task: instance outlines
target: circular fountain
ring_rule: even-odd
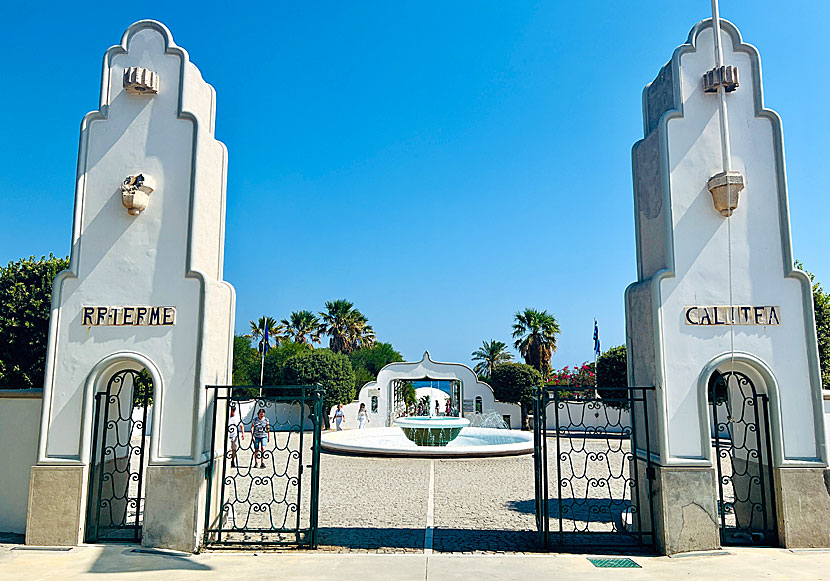
[[[400,427],[407,439],[419,446],[445,446],[459,435],[462,429],[471,423],[468,419],[454,417],[416,416],[398,418],[392,421],[396,426]]]
[[[358,455],[426,457],[481,457],[519,455],[533,452],[533,433],[508,429],[499,416],[498,421],[475,413],[471,421],[464,418],[437,416],[423,416],[401,417],[393,420],[395,426],[360,430],[356,429],[324,433],[322,437],[322,447],[325,451]]]

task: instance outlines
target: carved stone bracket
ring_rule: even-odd
[[[159,77],[155,72],[139,67],[129,67],[124,70],[123,82],[123,86],[126,92],[130,94],[141,95],[150,95],[157,94],[159,90]]]
[[[712,195],[715,208],[724,216],[731,216],[732,212],[737,208],[739,201],[739,193],[744,189],[745,185],[743,176],[739,172],[733,171],[717,173],[709,179],[707,183],[707,187]]]
[[[122,204],[127,208],[130,215],[137,216],[148,207],[149,199],[149,194],[153,192],[155,184],[151,177],[144,174],[139,174],[134,176],[128,176],[121,185],[121,190]]]
[[[730,65],[725,65],[714,68],[703,75],[703,86],[704,92],[711,93],[717,92],[718,88],[723,86],[726,92],[731,92],[738,88],[739,84],[738,73],[737,67]]]

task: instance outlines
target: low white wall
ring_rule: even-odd
[[[42,402],[42,389],[24,390],[10,390],[0,389],[0,532],[25,533],[27,513],[30,473],[31,467],[36,464]]]
[[[299,404],[279,403],[268,402],[271,404],[264,406],[257,406],[257,400],[237,402],[239,409],[236,413],[241,413],[241,417],[244,424],[246,432],[250,431],[254,419],[260,408],[265,409],[266,415],[270,423],[271,431],[286,431],[301,424],[301,413]],[[304,430],[308,431],[313,429],[313,424],[310,418],[310,409],[305,405],[302,421]]]

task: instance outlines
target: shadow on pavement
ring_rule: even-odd
[[[618,526],[622,521],[621,515],[632,506],[628,500],[605,499],[601,498],[595,499],[590,498],[586,499],[562,499],[561,511],[564,519],[589,523],[613,523]],[[506,503],[511,510],[524,514],[535,514],[535,499],[517,501],[513,500]],[[551,519],[559,518],[560,505],[557,498],[548,499],[548,511]]]
[[[461,529],[440,527],[435,529],[433,540],[433,549],[435,553],[448,552],[537,552],[541,550],[538,540],[538,533],[534,530]]]
[[[143,551],[148,550],[135,546],[106,546],[88,571],[92,573],[99,573],[144,572],[168,570],[212,571],[211,567],[191,560],[190,556],[150,552],[135,552],[136,550]]]
[[[401,549],[409,551],[421,551],[424,546],[425,532],[424,528],[383,528],[361,527],[320,527],[318,531],[318,547],[325,549],[338,549],[336,548],[363,550],[388,550]]]

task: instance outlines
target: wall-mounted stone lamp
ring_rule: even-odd
[[[155,72],[139,67],[129,67],[124,70],[123,81],[123,87],[127,93],[137,95],[153,95],[158,93],[159,89],[159,77]]]
[[[707,187],[712,195],[715,208],[725,217],[731,216],[732,212],[737,208],[739,200],[739,194],[745,187],[743,176],[739,172],[733,171],[717,173],[709,179],[707,183]]]
[[[129,215],[136,216],[147,208],[149,201],[149,194],[153,192],[155,184],[151,177],[144,174],[140,174],[133,176],[128,176],[121,185],[121,192],[122,204],[127,208]]]

